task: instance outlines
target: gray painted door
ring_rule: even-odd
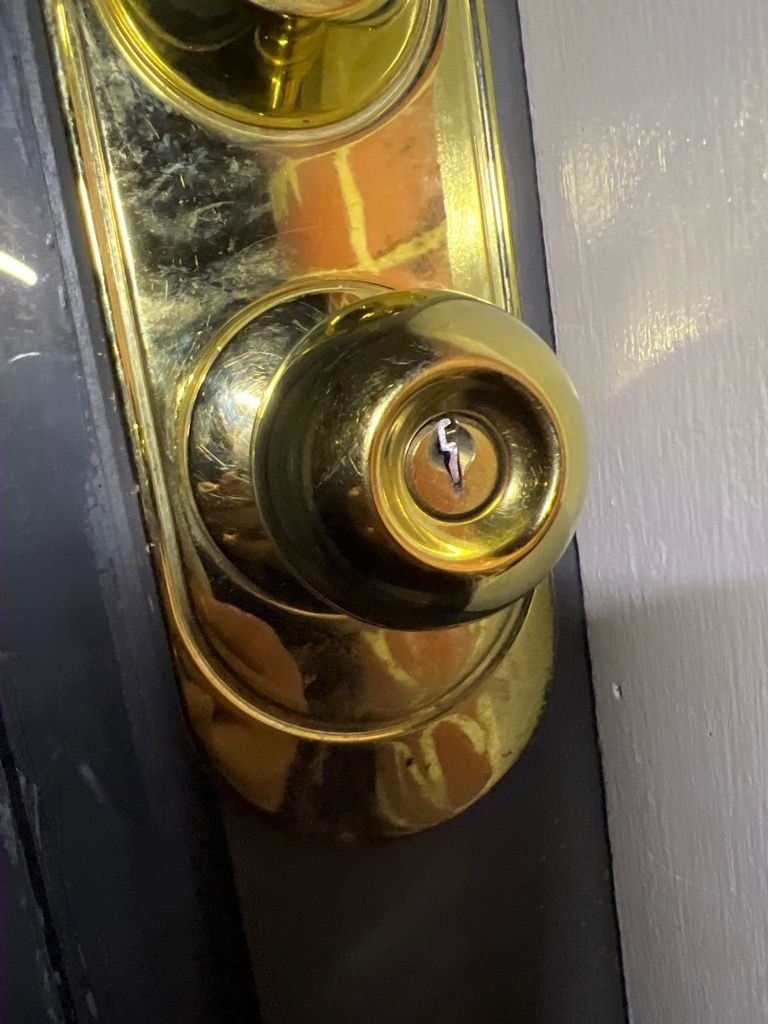
[[[595,463],[591,495],[579,536],[630,1012],[635,1024],[761,1024],[768,1019],[768,721],[766,693],[766,623],[768,619],[768,382],[765,303],[768,292],[768,9],[762,0],[646,0],[521,0],[521,10],[557,345],[582,394],[591,426]]]

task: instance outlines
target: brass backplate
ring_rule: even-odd
[[[188,413],[201,377],[237,324],[288,296],[340,296],[356,289],[454,288],[519,312],[481,0],[447,0],[432,55],[406,90],[339,132],[302,133],[211,124],[127,60],[104,20],[102,0],[45,0],[88,229],[114,344],[147,522],[190,723],[213,763],[248,801],[295,828],[345,838],[393,835],[420,830],[453,816],[486,792],[517,759],[533,733],[544,703],[553,657],[551,597],[548,582],[510,609],[470,625],[434,631],[396,632],[270,597],[243,574],[201,522],[187,466]]]

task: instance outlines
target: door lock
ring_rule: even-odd
[[[253,805],[294,829],[350,839],[415,832],[453,817],[488,791],[520,757],[540,717],[553,665],[552,603],[547,576],[572,536],[584,490],[586,458],[582,415],[570,381],[548,346],[521,323],[480,0],[264,0],[45,0],[76,152],[86,216],[116,352],[146,518],[189,722],[211,764]]]

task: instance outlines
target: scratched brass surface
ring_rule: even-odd
[[[485,50],[481,3],[450,0],[434,60],[406,98],[355,135],[303,145],[277,131],[250,137],[210,125],[165,99],[129,69],[91,1],[45,0],[71,129],[85,212],[115,346],[148,524],[191,724],[216,766],[249,801],[295,827],[346,837],[396,834],[428,827],[457,813],[489,789],[517,759],[538,721],[552,665],[552,611],[547,582],[505,611],[456,628],[412,632],[376,628],[316,605],[304,608],[296,587],[277,598],[248,573],[259,537],[240,537],[237,551],[214,542],[216,516],[193,498],[182,442],[185,411],[225,327],[256,301],[271,304],[279,293],[338,296],[310,313],[325,315],[339,298],[389,288],[454,288],[517,311],[517,299]],[[393,220],[407,221],[408,231],[377,246],[369,215],[378,209],[390,234]]]

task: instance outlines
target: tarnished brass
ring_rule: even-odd
[[[414,84],[433,53],[441,29],[443,0],[273,0],[257,5],[247,0],[93,0],[114,40],[133,67],[154,90],[185,113],[218,128],[250,136],[281,130],[294,142],[315,136],[322,128],[327,136],[359,130],[397,104]]]
[[[580,418],[555,359],[508,313],[519,313],[486,57],[482,2],[447,0],[438,49],[417,80],[403,57],[401,88],[361,95],[354,115],[305,133],[225,113],[167,82],[117,24],[139,0],[46,0],[86,215],[137,457],[139,482],[190,723],[212,762],[246,799],[291,827],[346,838],[402,834],[440,823],[475,801],[513,765],[536,728],[552,667],[552,606],[545,574],[570,534],[583,483]],[[208,27],[188,49],[189,67],[234,29],[228,20]],[[363,12],[371,42],[386,39],[387,8]],[[362,31],[363,22],[314,19],[323,31]],[[392,601],[392,583],[407,584],[409,613]],[[408,16],[433,18],[436,6],[410,2]],[[434,293],[449,288],[496,305]],[[244,0],[238,7],[246,20],[261,13]],[[344,561],[359,573],[341,586]]]

